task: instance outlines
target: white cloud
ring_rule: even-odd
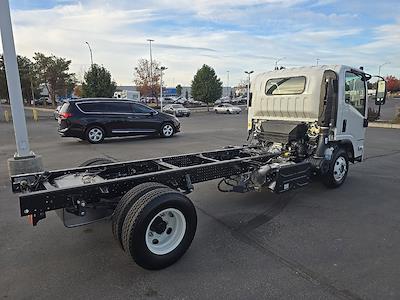
[[[147,38],[155,39],[153,51],[154,57],[169,68],[165,75],[167,84],[189,84],[195,72],[204,63],[212,65],[224,81],[226,77],[226,71],[230,70],[230,83],[237,83],[243,76],[243,71],[249,69],[260,72],[273,68],[275,58],[286,57],[281,63],[288,66],[314,64],[318,57],[322,63],[343,63],[357,66],[362,65],[373,72],[382,61],[390,61],[394,63],[384,69],[399,75],[400,66],[393,64],[399,60],[400,46],[395,43],[400,37],[400,22],[380,26],[367,30],[358,24],[359,17],[354,9],[343,13],[315,11],[307,7],[308,0],[246,0],[198,1],[180,0],[172,1],[138,0],[133,3],[127,0],[111,1],[92,1],[66,5],[61,4],[51,9],[31,10],[14,10],[12,14],[17,52],[30,57],[37,51],[69,58],[73,61],[72,70],[80,76],[90,66],[89,52],[84,42],[89,41],[93,49],[95,63],[102,64],[109,69],[119,84],[131,84],[133,79],[133,69],[138,59],[149,55]],[[311,1],[311,5],[323,6],[329,3],[322,1]],[[358,44],[351,40],[361,40]]]

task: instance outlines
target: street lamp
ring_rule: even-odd
[[[255,71],[245,71],[244,74],[245,72],[248,76],[247,91],[247,107],[249,107],[250,93],[250,75]]]
[[[162,67],[156,69],[160,71],[160,111],[162,111],[163,107],[163,80],[162,82],[163,71],[167,70],[168,68],[164,66],[160,66]]]
[[[381,67],[383,67],[385,65],[390,64],[390,62],[386,62],[384,63],[380,65],[379,64],[378,73],[379,77],[381,74]]]
[[[283,58],[279,58],[275,60],[275,70],[278,70],[278,62],[283,61],[281,60],[286,59],[286,57],[281,57]]]
[[[91,62],[91,66],[93,66],[93,59],[92,50],[89,43],[86,41],[85,42],[87,45],[89,49],[90,53]]]
[[[152,97],[154,92],[153,89],[153,84],[152,67],[152,42],[154,42],[154,40],[152,39],[147,39],[147,40],[149,43],[150,59],[150,68],[149,72],[150,78],[150,83],[152,95],[151,95]]]
[[[231,96],[230,95],[229,90],[229,73],[230,71],[229,70],[225,72],[227,72],[227,97]]]

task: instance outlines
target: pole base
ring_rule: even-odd
[[[43,168],[42,157],[39,155],[36,155],[27,157],[9,158],[8,161],[8,165],[9,175],[11,176],[20,174],[31,173],[39,172],[44,170]]]

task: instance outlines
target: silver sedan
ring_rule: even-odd
[[[241,112],[241,108],[240,107],[225,103],[224,103],[214,106],[213,110],[217,113],[223,113],[234,114],[238,114]]]

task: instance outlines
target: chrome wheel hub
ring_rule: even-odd
[[[97,142],[101,140],[103,136],[103,132],[98,128],[93,128],[89,131],[88,136],[91,141]]]
[[[170,125],[168,124],[164,126],[162,130],[164,136],[168,137],[172,135],[174,131],[173,127]]]

